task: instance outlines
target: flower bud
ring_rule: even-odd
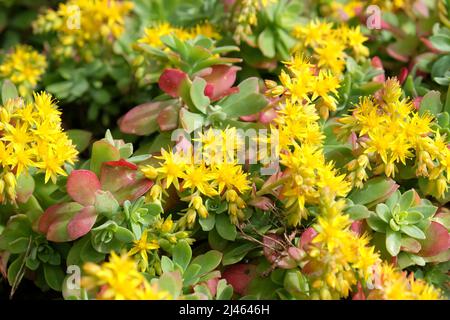
[[[198,214],[201,216],[199,217],[206,218],[208,217],[208,212],[205,206],[202,205],[198,210]]]
[[[158,174],[157,170],[152,166],[150,165],[144,166],[146,167],[141,168],[141,170],[144,174],[145,177],[151,180],[153,180],[157,178]]]

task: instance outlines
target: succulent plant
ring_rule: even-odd
[[[386,200],[386,203],[379,203],[376,207],[375,213],[366,220],[372,230],[386,234],[386,248],[390,255],[397,256],[401,250],[402,242],[409,238],[422,240],[426,238],[425,231],[431,223],[431,219],[438,209],[427,200],[420,198],[414,189],[412,189],[402,194],[398,190]]]

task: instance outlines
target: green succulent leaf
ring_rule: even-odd
[[[385,222],[388,223],[392,216],[390,209],[386,204],[382,203],[381,203],[376,206],[376,212],[377,216]]]
[[[410,190],[401,195],[401,196],[399,200],[400,210],[403,211],[404,211],[410,208],[413,203],[415,194],[414,190]]]
[[[416,226],[412,225],[402,225],[400,228],[401,231],[409,236],[413,238],[420,239],[425,239],[426,237],[424,232]]]
[[[377,216],[373,215],[367,219],[367,223],[371,229],[377,232],[381,232],[384,233],[386,229],[387,225],[387,223],[385,222],[380,218]]]
[[[414,224],[418,222],[424,218],[424,217],[419,211],[415,211],[415,210],[413,211],[408,211],[408,212],[405,219],[404,220],[405,223],[410,224]]]
[[[386,227],[386,248],[391,255],[392,256],[397,256],[400,251],[401,243],[401,233],[399,232],[393,231],[390,227]]]

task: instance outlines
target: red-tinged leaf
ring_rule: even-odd
[[[223,273],[222,278],[226,279],[227,282],[233,287],[233,291],[240,295],[245,295],[247,291],[249,285],[252,280],[256,274],[256,266],[251,264],[236,264],[227,268]]]
[[[416,110],[419,110],[420,108],[421,103],[423,99],[423,97],[417,97],[415,98],[414,98],[412,102],[414,107],[415,107]]]
[[[167,106],[167,107],[160,111],[160,112],[157,118],[157,122],[161,131],[170,131],[176,129],[178,126],[178,124],[179,108],[178,108],[174,106]]]
[[[318,233],[314,228],[310,227],[303,232],[300,238],[299,247],[299,248],[304,249],[305,249],[305,246],[309,245],[312,241],[317,235]]]
[[[359,281],[357,285],[358,291],[353,295],[352,300],[366,300],[366,297],[361,284]]]
[[[206,285],[210,291],[212,296],[214,297],[216,295],[217,291],[217,287],[219,280],[219,278],[217,277],[210,279],[205,282]]]
[[[68,226],[70,220],[68,219],[64,219],[62,220],[58,220],[51,224],[47,232],[46,236],[47,240],[58,243],[71,241],[71,240],[67,232],[67,224]]]
[[[266,197],[255,197],[257,198],[253,198],[249,203],[251,205],[264,211],[268,211],[274,209],[274,204],[272,200],[270,198]]]
[[[444,53],[442,51],[433,46],[432,42],[427,38],[423,37],[418,38],[422,41],[421,42],[433,53],[440,54]]]
[[[290,257],[294,260],[298,262],[304,257],[305,253],[305,251],[296,247],[289,247],[288,249],[288,253]]]
[[[95,223],[97,216],[94,206],[88,206],[84,208],[71,219],[67,226],[67,232],[70,240],[74,240],[79,238],[86,234],[91,230]]]
[[[92,149],[90,164],[90,170],[94,172],[96,175],[100,175],[100,170],[103,163],[109,161],[115,161],[120,159],[120,153],[119,149],[112,145],[108,142],[104,140],[99,140],[94,143]]]
[[[359,236],[363,235],[365,231],[365,224],[364,220],[356,220],[358,221],[353,221],[351,225],[350,229]]]
[[[212,84],[207,83],[204,90],[204,95],[210,98],[212,98],[214,93],[214,85]]]
[[[20,203],[26,203],[34,192],[35,184],[33,177],[27,172],[23,171],[19,176],[17,180],[16,190],[17,200]]]
[[[133,201],[137,199],[142,196],[149,191],[154,184],[154,182],[145,178],[142,178],[133,183],[133,184],[115,191],[113,194],[118,203],[122,205],[125,200]]]
[[[376,76],[372,79],[374,82],[383,83],[385,82],[385,74],[383,65],[381,59],[377,56],[376,56],[372,58],[371,63],[371,64],[375,69],[384,71],[383,72],[383,73]]]
[[[392,44],[388,46],[386,50],[389,55],[393,58],[401,62],[405,62],[406,64],[409,60],[409,57],[396,51],[395,46],[393,46]]]
[[[428,18],[429,16],[429,10],[424,0],[418,0],[413,3],[413,8],[414,12],[419,14],[420,15],[425,18]]]
[[[273,108],[268,110],[260,112],[259,118],[259,122],[265,124],[267,124],[273,121],[277,116],[278,115],[275,109],[274,110]]]
[[[89,170],[73,170],[70,174],[67,180],[67,191],[70,197],[75,201],[85,206],[88,205],[93,205],[95,201],[95,192],[101,189],[100,182],[95,173]]]
[[[240,119],[241,120],[247,122],[255,122],[259,120],[260,113],[258,113],[254,114],[245,116],[241,116]]]
[[[210,74],[203,76],[203,80],[204,78],[208,84],[208,86],[212,86],[213,90],[211,95],[206,94],[206,87],[205,90],[205,95],[211,98],[212,101],[215,101],[225,96],[224,94],[231,88],[234,83],[236,79],[236,72],[242,69],[236,66],[222,65],[216,65],[212,66],[212,70]]]
[[[121,159],[117,161],[110,161],[103,163],[106,165],[114,167],[124,167],[128,168],[132,170],[137,170],[138,168],[138,166],[133,163],[127,161],[123,159]]]
[[[398,81],[399,81],[402,86],[405,81],[409,73],[408,69],[405,67],[403,67],[400,71],[400,73],[398,77]]]
[[[133,184],[136,180],[136,169],[131,169],[125,166],[110,166],[105,163],[102,166],[100,177],[101,189],[109,191],[114,194],[115,191]]]
[[[403,251],[413,253],[417,253],[421,250],[421,246],[420,242],[415,239],[408,237],[402,237],[401,244],[401,251]]]
[[[43,213],[39,220],[38,230],[43,233],[47,233],[49,229],[52,224],[59,220],[69,219],[77,212],[79,211],[84,207],[80,204],[75,202],[66,203],[58,204],[51,206]]]
[[[171,105],[176,105],[179,103],[173,100],[167,100],[169,101],[151,102],[139,105],[135,107],[129,111],[119,120],[118,124],[121,132],[129,134],[140,135],[148,135],[158,130],[158,124],[157,120],[160,112],[165,108]]]
[[[111,192],[119,204],[123,204],[126,199],[131,201],[135,200],[146,193],[154,184],[152,181],[142,177],[136,170],[133,170],[126,166],[114,167],[103,164],[100,179],[102,189]]]
[[[188,75],[184,72],[180,70],[176,69],[169,69],[164,70],[159,79],[159,85],[160,89],[169,95],[175,98],[181,96],[182,94],[183,87],[188,83],[189,79]]]
[[[420,240],[421,246],[422,244],[422,249],[419,253],[420,256],[427,257],[438,255],[440,253],[449,249],[450,247],[450,238],[449,234],[447,230],[444,226],[439,223],[432,221],[425,233],[427,239]]]

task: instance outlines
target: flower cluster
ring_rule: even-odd
[[[167,190],[172,186],[183,195],[189,190],[189,194],[181,199],[190,203],[185,216],[187,224],[192,225],[195,221],[197,214],[204,219],[209,215],[201,197],[211,198],[220,197],[228,202],[228,211],[232,222],[237,223],[238,219],[243,219],[242,209],[246,206],[242,198],[250,189],[250,182],[248,178],[248,173],[244,172],[241,165],[237,163],[238,156],[237,152],[239,148],[241,139],[236,135],[235,128],[221,130],[209,130],[204,134],[200,134],[198,140],[200,147],[194,151],[190,147],[186,152],[182,150],[168,151],[161,149],[161,155],[154,158],[160,160],[157,166],[146,165],[141,169],[147,178],[156,180],[156,184],[151,189],[152,200],[162,196],[162,191]]]
[[[17,87],[21,96],[30,96],[33,89],[35,89],[46,69],[47,65],[46,57],[35,50],[31,47],[26,45],[18,45],[8,52],[4,57],[0,64],[0,78],[8,79],[14,83]]]
[[[295,55],[290,61],[284,62],[287,66],[287,71],[283,70],[280,76],[281,85],[277,85],[268,81],[268,94],[272,96],[277,96],[282,94],[290,97],[293,103],[302,103],[303,101],[314,102],[320,113],[324,118],[328,118],[328,113],[336,110],[337,104],[338,89],[340,86],[340,79],[330,71],[318,65],[312,64],[309,59],[302,55]]]
[[[63,131],[61,125],[60,112],[49,94],[45,92],[34,93],[33,101],[27,102],[20,98],[10,99],[0,108],[0,157],[1,169],[0,194],[2,202],[8,201],[15,202],[16,198],[15,190],[16,180],[21,174],[27,174],[30,168],[35,168],[41,172],[45,173],[45,182],[51,179],[55,183],[58,175],[67,175],[63,167],[65,163],[73,164],[77,156],[77,152],[72,142]]]
[[[418,113],[411,101],[402,97],[402,91],[397,79],[388,79],[378,97],[363,97],[350,114],[339,119],[341,124],[340,131],[341,136],[346,138],[350,135],[356,135],[356,151],[359,157],[347,164],[349,171],[348,180],[354,185],[361,187],[363,182],[368,178],[367,170],[373,169],[374,174],[384,173],[389,177],[394,177],[399,170],[399,166],[408,164],[415,168],[415,172],[418,177],[426,177],[435,183],[439,196],[443,196],[448,187],[450,153],[446,136],[441,135],[439,131],[433,128],[434,118],[429,112]]]
[[[375,247],[369,246],[369,238],[365,235],[360,237],[355,233],[350,230],[351,221],[347,215],[343,214],[343,208],[345,208],[345,201],[341,200],[330,200],[328,195],[324,194],[320,203],[321,213],[317,220],[317,224],[314,226],[318,233],[313,240],[308,253],[310,258],[305,268],[311,270],[312,278],[313,298],[328,299],[337,299],[348,296],[352,286],[356,285],[358,280],[366,282],[371,280],[373,265],[379,261],[378,254],[374,252]]]
[[[295,27],[292,34],[299,40],[298,51],[308,50],[311,53],[318,66],[327,70],[331,70],[333,74],[338,75],[342,73],[345,67],[346,57],[349,55],[354,57],[358,60],[368,56],[369,52],[364,43],[368,38],[363,35],[359,26],[353,28],[343,25],[335,28],[331,22],[312,21],[305,25],[300,25]]]
[[[54,49],[55,55],[63,58],[79,56],[86,61],[91,61],[95,53],[104,46],[109,47],[112,39],[116,39],[121,36],[124,31],[125,19],[129,14],[133,7],[133,3],[129,1],[103,0],[72,0],[60,4],[57,10],[49,9],[38,17],[34,24],[34,29],[35,33],[56,33],[57,37],[57,44]]]
[[[110,300],[168,300],[172,299],[171,295],[165,291],[159,290],[155,284],[150,284],[144,276],[137,269],[137,264],[125,254],[119,256],[112,251],[108,262],[98,265],[94,263],[88,263],[84,265],[84,269],[87,274],[82,280],[82,287],[88,290],[97,290],[96,298]]]
[[[213,39],[221,39],[220,35],[210,23],[206,22],[195,26],[191,28],[175,27],[166,22],[161,22],[163,23],[158,23],[153,26],[145,28],[143,37],[138,40],[138,43],[148,45],[152,47],[159,48],[165,47],[160,38],[167,35],[173,35],[182,41],[195,38],[196,36],[201,35]]]
[[[400,300],[433,300],[442,299],[442,292],[441,292],[421,279],[415,279],[412,273],[408,276],[406,272],[400,272],[393,267],[393,266],[386,263],[380,263],[375,267],[376,277],[374,283],[374,289],[369,292],[367,299]]]

